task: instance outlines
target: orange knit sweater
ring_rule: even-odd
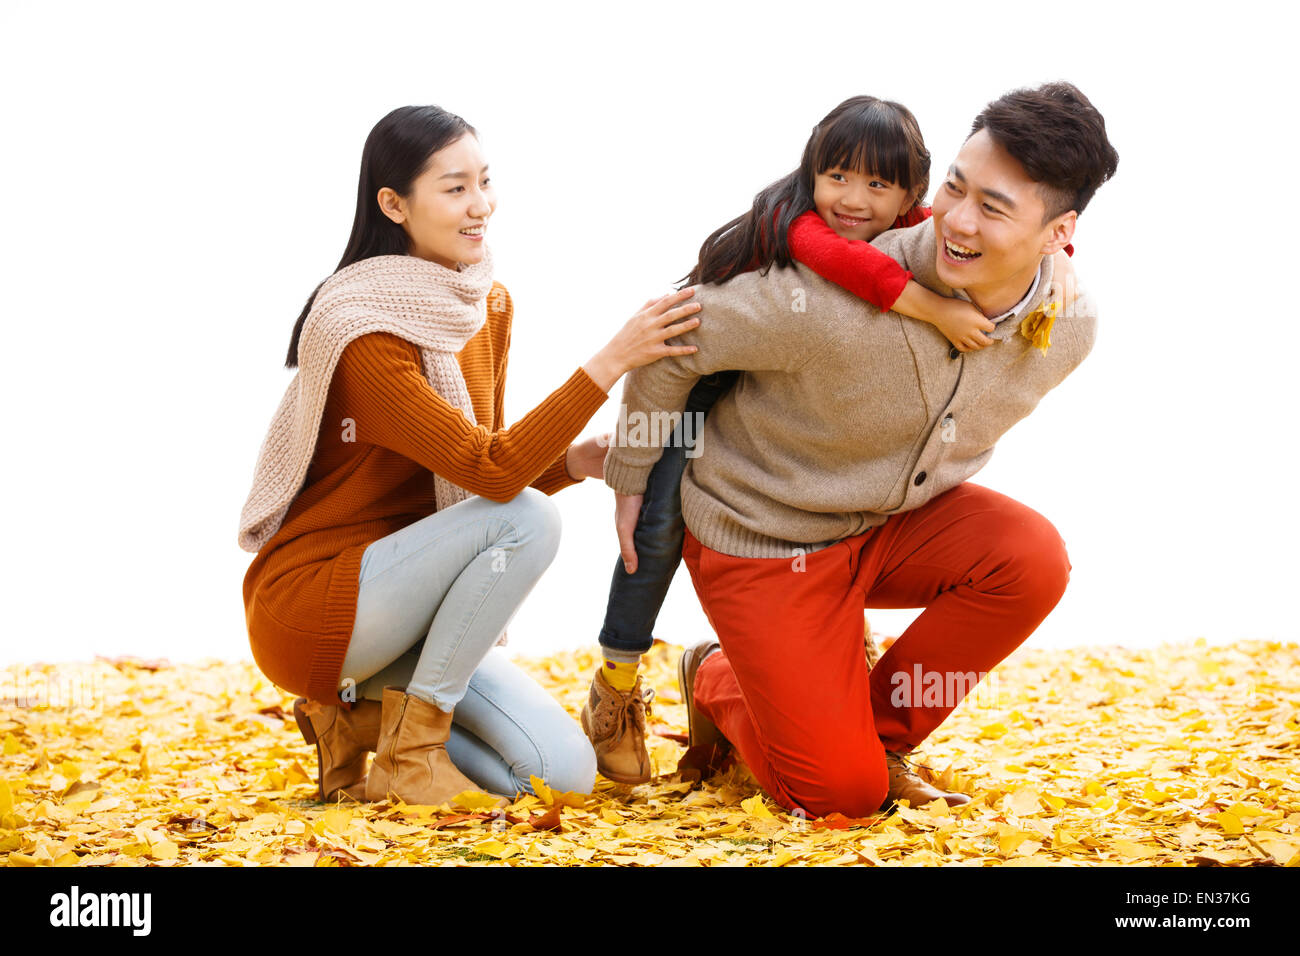
[[[473,493],[504,503],[529,485],[549,495],[575,482],[565,468],[565,451],[609,396],[579,367],[559,389],[511,427],[502,429],[504,388],[513,306],[504,287],[494,283],[485,324],[457,356],[478,423],[475,427],[426,382],[417,346],[389,333],[363,334],[345,347],[331,380],[315,452],[304,483],[277,532],[256,555],[244,577],[243,594],[252,655],[261,670],[272,682],[292,693],[334,704],[356,610],[361,559],[366,545],[436,511],[431,470]]]

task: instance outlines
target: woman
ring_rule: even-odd
[[[477,134],[464,120],[435,106],[397,108],[374,126],[363,149],[353,233],[336,270],[309,298],[293,330],[286,366],[298,368],[266,436],[241,522],[240,547],[256,553],[243,588],[251,648],[258,666],[275,684],[302,695],[294,710],[306,740],[317,745],[320,796],[438,804],[470,789],[514,796],[535,774],[561,789],[590,790],[596,767],[590,744],[561,706],[496,650],[508,623],[554,556],[561,522],[547,495],[603,471],[604,438],[571,443],[626,370],[693,349],[664,341],[698,324],[683,292],[652,300],[567,381],[512,427],[504,428],[502,401],[513,306],[506,289],[494,280],[484,229],[497,204]],[[364,768],[369,751],[377,753],[368,776]]]

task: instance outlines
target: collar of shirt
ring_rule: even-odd
[[[992,338],[1000,340],[1010,337],[1019,327],[1019,323],[1003,321],[1014,316],[1021,316],[1026,313],[1028,305],[1032,302],[1043,281],[1045,269],[1049,269],[1050,256],[1043,256],[1039,269],[1026,295],[1011,309],[995,317],[988,317],[995,325],[994,331],[987,334]],[[957,296],[969,302],[969,297],[964,290],[956,290]]]
[[[1017,304],[1007,311],[996,317],[989,319],[996,324],[1016,314],[1026,307],[1036,292],[1040,284],[1042,276],[1042,266],[1035,274],[1035,278],[1027,294]]]

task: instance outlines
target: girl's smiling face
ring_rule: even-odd
[[[410,239],[409,253],[455,270],[459,263],[472,264],[482,261],[487,220],[496,208],[496,197],[488,173],[488,166],[476,137],[467,133],[456,141],[432,154],[405,198],[386,186],[378,191],[378,202],[385,215],[402,226]]]
[[[833,167],[815,176],[813,200],[817,213],[842,238],[869,241],[892,227],[899,215],[914,204],[915,198],[909,190],[877,175]]]

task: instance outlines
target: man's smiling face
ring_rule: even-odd
[[[1027,292],[1038,270],[1041,257],[1057,252],[1070,242],[1077,214],[1071,210],[1044,222],[1045,206],[1039,185],[1028,176],[1023,167],[983,128],[967,139],[938,189],[932,204],[936,238],[936,266],[939,278],[953,289],[963,289],[986,315],[997,315],[1016,305]]]

